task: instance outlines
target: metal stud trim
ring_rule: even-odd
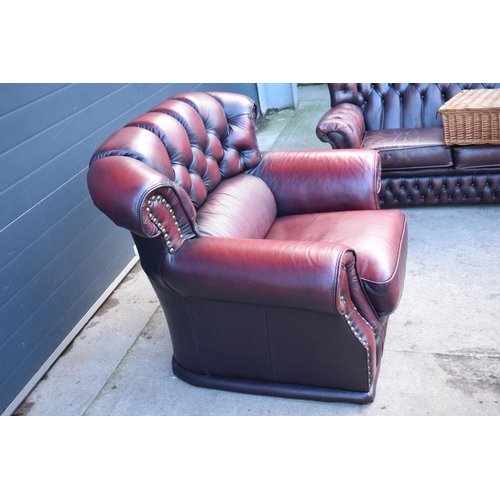
[[[170,214],[175,226],[177,230],[178,235],[181,240],[184,240],[185,238],[181,230],[173,209],[166,199],[160,195],[156,195],[151,197],[147,202],[147,206],[146,211],[149,218],[153,223],[160,231],[162,233],[170,254],[175,253],[175,249],[168,233],[162,222],[157,219],[154,215],[152,211],[152,206],[154,202],[160,202],[166,207]]]
[[[356,338],[364,348],[366,352],[367,358],[367,363],[368,385],[369,390],[372,384],[371,361],[370,351],[367,341],[363,340],[361,336],[354,327],[352,322],[349,318],[347,312],[344,317],[350,329],[353,333]],[[361,319],[363,317],[360,315]],[[365,320],[366,323],[370,326]]]

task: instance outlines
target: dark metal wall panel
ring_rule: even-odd
[[[193,90],[205,91],[216,90],[245,93],[257,101],[256,84],[177,84],[0,84],[0,414],[6,409],[119,275],[134,256],[132,238],[128,232],[116,226],[95,208],[89,196],[86,183],[88,161],[93,151],[112,133],[130,120],[177,92]]]
[[[68,85],[69,84],[40,84],[36,85],[2,85],[0,105],[0,117],[1,117],[14,110],[19,109],[32,103]]]

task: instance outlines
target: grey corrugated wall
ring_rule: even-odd
[[[0,414],[4,412],[35,379],[40,369],[75,329],[80,322],[134,258],[133,241],[128,232],[115,226],[95,208],[88,194],[86,179],[89,159],[94,150],[113,132],[135,117],[177,92],[191,90],[222,90],[247,94],[257,101],[257,84],[0,84]]]

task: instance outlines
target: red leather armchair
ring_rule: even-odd
[[[257,107],[247,96],[220,92],[206,93],[193,92],[175,95],[114,133],[92,155],[88,175],[88,186],[95,205],[119,225],[132,232],[142,263],[165,313],[173,346],[173,372],[182,380],[201,387],[294,398],[361,403],[373,402],[389,315],[396,309],[403,291],[407,248],[406,214],[397,210],[380,210],[378,196],[380,184],[380,158],[376,151],[291,151],[259,152],[255,130]]]

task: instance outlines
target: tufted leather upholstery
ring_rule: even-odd
[[[378,194],[380,187],[380,154],[371,150],[337,151],[289,151],[259,152],[255,129],[257,109],[253,100],[239,94],[194,92],[175,95],[129,123],[109,137],[91,156],[87,182],[94,204],[119,226],[131,231],[146,272],[163,308],[172,340],[174,373],[183,380],[204,387],[297,398],[364,403],[373,401],[389,316],[397,307],[403,291],[408,239],[405,214],[397,210],[381,212]]]
[[[498,203],[500,199],[498,187],[500,175],[500,146],[447,147],[444,143],[441,116],[438,111],[443,104],[463,89],[500,88],[500,83],[329,83],[331,109],[323,115],[316,130],[317,136],[324,142],[328,142],[334,149],[355,148],[374,149],[380,151],[382,167],[382,189],[379,194],[382,207],[444,204],[455,204]]]
[[[442,127],[442,121],[437,109],[462,90],[489,88],[500,88],[500,84],[496,83],[361,83],[358,84],[328,84],[330,92],[332,108],[341,103],[352,103],[362,109],[365,120],[366,130],[374,130],[398,128]]]

